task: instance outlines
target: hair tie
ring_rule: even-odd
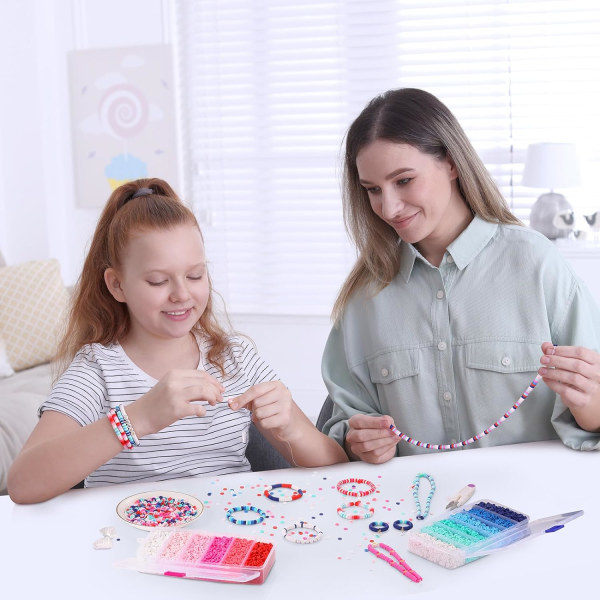
[[[130,199],[134,199],[138,197],[149,195],[153,194],[154,192],[152,189],[144,187],[139,189],[132,195]]]

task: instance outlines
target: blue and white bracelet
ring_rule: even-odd
[[[258,524],[264,521],[268,517],[266,513],[262,510],[254,506],[250,505],[245,505],[238,507],[234,507],[228,510],[226,514],[226,518],[232,523],[238,525],[253,525]],[[243,513],[254,512],[258,514],[258,519],[246,520],[239,519],[232,515],[238,512],[245,512]]]

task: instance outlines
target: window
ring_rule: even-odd
[[[588,187],[569,191],[568,198],[577,208],[597,210],[600,198],[592,199],[592,173],[600,167],[600,43],[600,3],[573,0],[375,1],[209,1],[195,0],[176,3],[177,50],[187,187],[205,235],[216,288],[223,294],[230,311],[237,313],[329,314],[337,291],[355,259],[343,226],[340,190],[341,157],[344,132],[369,99],[383,90],[398,87],[421,87],[437,95],[455,113],[518,217],[526,221],[530,205],[542,191],[519,186],[527,144],[542,141],[576,141]]]

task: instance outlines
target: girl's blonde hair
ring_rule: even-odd
[[[159,229],[169,229],[182,225],[194,226],[200,230],[193,212],[183,204],[169,184],[161,179],[151,178],[128,182],[113,191],[100,217],[80,276],[75,287],[65,331],[59,344],[55,361],[56,378],[64,371],[79,349],[87,344],[96,343],[107,345],[123,339],[131,328],[131,319],[126,305],[115,300],[105,284],[104,273],[108,267],[119,269],[124,249],[134,233]],[[193,329],[206,335],[209,343],[207,359],[224,373],[224,354],[228,346],[228,335],[218,322],[213,311],[213,288],[209,275],[209,296],[206,308]],[[135,193],[147,187],[153,193],[134,197]]]
[[[455,117],[443,103],[430,93],[419,89],[405,88],[386,92],[372,99],[349,128],[346,137],[343,182],[343,206],[345,226],[358,251],[357,261],[341,288],[333,308],[333,318],[337,323],[353,293],[369,287],[375,294],[387,286],[397,274],[400,266],[398,247],[398,235],[393,228],[380,219],[371,208],[367,192],[360,183],[356,162],[359,151],[375,140],[383,140],[410,145],[440,160],[448,158],[455,164],[458,176],[457,182],[460,193],[472,212],[487,221],[510,224],[522,224],[510,211],[506,202]]]

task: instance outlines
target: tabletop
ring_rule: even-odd
[[[593,592],[596,582],[598,536],[600,532],[599,474],[600,456],[597,452],[574,452],[558,442],[538,442],[525,444],[420,455],[393,459],[382,466],[357,462],[320,468],[285,470],[125,484],[71,491],[44,504],[17,506],[7,497],[0,497],[0,567],[2,596],[36,598],[56,591],[63,598],[112,598],[126,594],[141,598],[196,598],[202,593],[211,598],[284,598],[290,596],[320,598],[364,598],[382,594],[413,595],[429,598],[476,596],[486,598],[526,597],[526,593],[551,598]],[[268,539],[275,545],[276,561],[264,584],[258,585],[209,582],[146,574],[115,566],[136,555],[139,540],[148,535],[123,521],[116,513],[117,503],[126,497],[152,490],[190,494],[203,501],[204,512],[186,528],[242,537]],[[444,510],[448,499],[468,483],[476,484],[474,500],[489,499],[526,514],[532,519],[582,509],[585,514],[551,535],[543,535],[456,569],[447,570],[407,551],[408,533],[397,531],[391,525],[397,519],[414,519],[414,531],[434,521]],[[336,490],[337,481],[350,477],[363,478],[375,483],[376,492],[363,499],[376,509],[372,520],[389,522],[390,530],[379,535],[369,530],[367,520],[347,520],[340,517],[336,509],[351,499]],[[415,520],[416,510],[410,487],[416,473],[429,473],[437,483],[429,517],[422,522]],[[416,584],[365,549],[371,540],[389,544],[424,579]],[[302,519],[322,529],[323,539],[313,544],[295,544],[283,539],[283,528]],[[250,503],[267,512],[269,518],[257,525],[234,525],[224,517],[229,508]],[[290,502],[272,502],[262,492],[274,483],[289,483],[306,491],[301,499]],[[118,539],[109,550],[95,550],[92,543],[100,537],[99,528],[115,526]],[[421,478],[421,503],[424,507],[429,484]]]

